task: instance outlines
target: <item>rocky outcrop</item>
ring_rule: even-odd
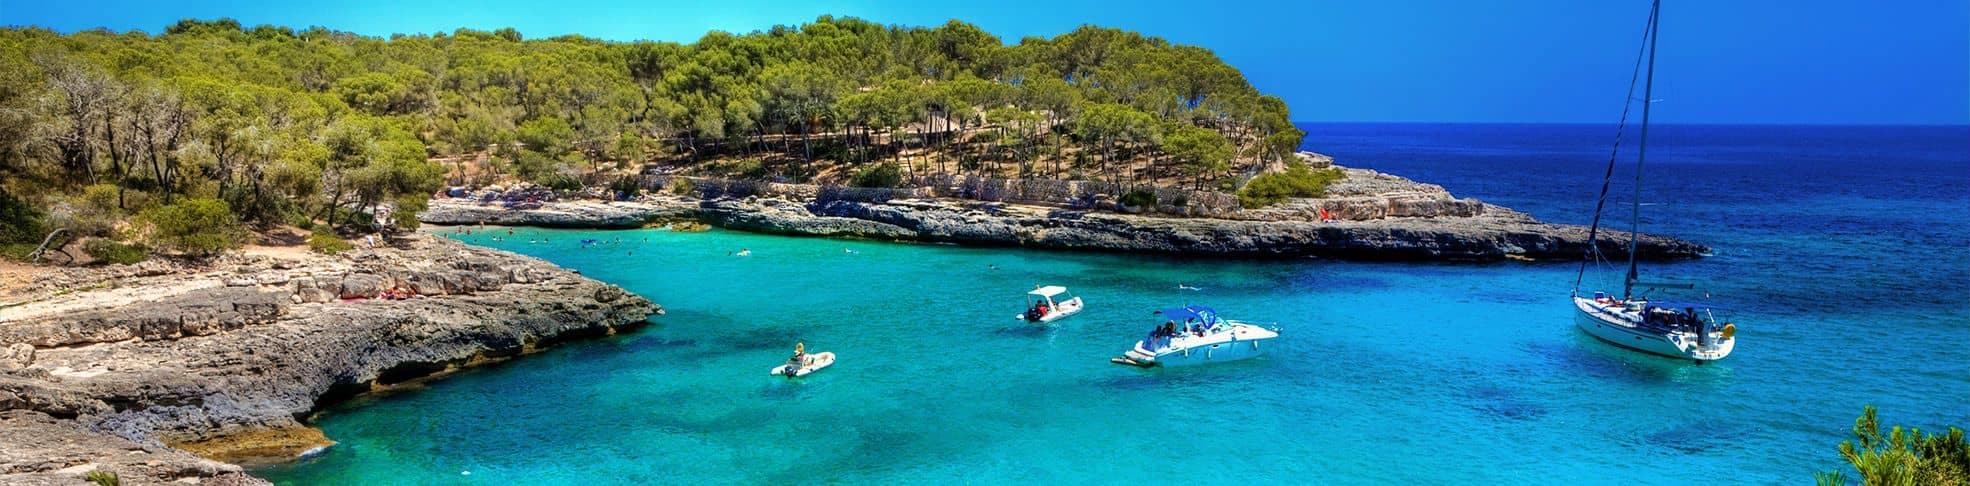
[[[230,461],[290,457],[328,442],[299,421],[322,404],[373,389],[474,364],[520,355],[564,339],[605,334],[640,324],[660,309],[643,298],[534,259],[421,234],[394,240],[390,248],[294,258],[231,256],[212,262],[166,263],[163,271],[131,273],[121,269],[69,269],[42,279],[49,285],[75,285],[0,311],[0,411],[0,429],[0,481],[76,481],[87,463],[139,482],[228,477],[239,468],[206,464],[175,446]],[[75,438],[52,442],[20,439],[13,426]],[[408,289],[418,296],[404,300],[370,299],[387,289]],[[123,461],[130,450],[143,450],[157,460]]]
[[[87,483],[81,478],[90,472],[99,470],[115,473],[124,484],[166,483],[191,478],[199,481],[195,484],[216,485],[268,484],[266,481],[246,475],[239,466],[201,458],[189,453],[169,448],[142,444],[111,435],[89,430],[77,421],[56,418],[40,412],[24,410],[0,411],[0,447],[0,481],[12,485],[55,485],[70,486]]]
[[[1503,208],[1488,205],[1484,215],[1458,218],[1430,218],[1324,222],[1294,221],[1257,221],[1150,217],[931,200],[893,201],[883,204],[837,201],[816,205],[727,200],[703,203],[703,217],[711,223],[734,229],[781,234],[861,237],[883,239],[1081,250],[1136,251],[1189,255],[1265,257],[1312,256],[1368,260],[1499,260],[1508,258],[1577,259],[1586,248],[1587,232],[1583,227],[1545,224]],[[1694,257],[1708,250],[1698,245],[1663,237],[1645,236],[1638,248],[1644,259],[1660,260]],[[1603,253],[1625,256],[1625,233],[1603,231]]]
[[[1148,216],[1102,211],[941,198],[863,199],[785,196],[724,197],[704,200],[659,194],[632,203],[559,202],[537,210],[515,210],[450,201],[434,201],[421,219],[432,224],[497,224],[570,227],[584,226],[580,215],[597,215],[595,227],[636,227],[652,221],[692,219],[731,229],[780,234],[1100,251],[1147,252],[1202,256],[1281,257],[1311,256],[1368,260],[1577,260],[1587,253],[1588,231],[1584,226],[1546,224],[1521,213],[1468,198],[1456,198],[1441,187],[1367,170],[1343,168],[1349,176],[1329,187],[1326,198],[1293,200],[1268,209],[1240,211],[1221,218]],[[1702,244],[1645,234],[1637,246],[1640,257],[1650,260],[1688,259],[1709,252]],[[1598,241],[1603,255],[1625,259],[1627,233],[1603,230]]]
[[[689,208],[673,204],[659,204],[635,202],[568,201],[547,203],[538,209],[521,210],[461,199],[441,199],[431,201],[431,205],[418,217],[426,223],[445,225],[472,225],[476,224],[570,228],[637,228],[654,221],[670,219],[690,219],[694,213]]]

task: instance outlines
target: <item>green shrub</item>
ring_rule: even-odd
[[[64,227],[79,237],[102,236],[109,236],[118,222],[124,220],[124,214],[117,206],[115,186],[107,184],[97,184],[84,187],[81,193],[60,198],[52,203],[47,209],[48,214],[47,223],[50,227]]]
[[[198,255],[210,255],[238,246],[245,237],[245,232],[226,203],[215,199],[184,199],[174,204],[162,206],[148,210],[140,215],[142,222],[150,227],[149,241],[161,248]]]
[[[394,201],[391,216],[392,223],[399,228],[407,230],[414,230],[418,228],[421,222],[416,216],[428,208],[429,195],[421,193],[407,193],[398,196]]]
[[[544,187],[557,191],[580,191],[584,186],[580,181],[575,178],[557,172],[548,174],[534,180],[535,183]]]
[[[1264,174],[1254,178],[1236,193],[1242,207],[1253,209],[1273,205],[1290,198],[1315,198],[1323,196],[1328,185],[1345,177],[1345,172],[1337,168],[1313,170],[1303,164],[1292,163],[1286,172]]]
[[[98,469],[89,472],[85,474],[84,479],[98,486],[120,486],[120,479],[116,473]]]
[[[612,181],[609,186],[609,190],[614,197],[619,200],[626,200],[640,192],[641,182],[639,177],[631,175],[625,175],[617,178]]]
[[[45,235],[44,221],[45,215],[42,211],[0,188],[0,244],[11,243],[38,243]]]
[[[93,258],[102,262],[111,264],[128,265],[138,263],[148,258],[149,249],[139,244],[125,244],[106,239],[93,239],[84,244],[84,252]]]
[[[901,183],[900,169],[894,162],[885,162],[860,169],[852,178],[850,184],[857,187],[888,188],[898,187]]]
[[[341,238],[333,232],[319,227],[307,237],[306,242],[311,250],[320,253],[331,255],[354,249],[353,244]]]
[[[768,171],[764,163],[758,159],[743,159],[731,163],[722,168],[722,172],[728,177],[751,179],[763,179],[768,175]]]
[[[1145,188],[1137,188],[1129,191],[1118,198],[1118,202],[1124,206],[1141,207],[1148,207],[1153,208],[1158,202],[1157,194],[1153,191]]]
[[[1851,430],[1857,441],[1843,441],[1838,448],[1842,456],[1859,474],[1862,485],[1970,485],[1970,446],[1962,429],[1951,427],[1945,434],[1924,434],[1918,429],[1895,426],[1885,436],[1881,430],[1875,407],[1867,405]],[[1820,485],[1846,485],[1847,479],[1841,470],[1815,474]]]
[[[696,186],[691,180],[685,179],[680,177],[672,180],[669,187],[671,193],[680,196],[691,196],[696,194]]]
[[[374,229],[378,227],[373,214],[355,208],[337,207],[331,209],[333,216],[332,220],[342,227],[353,227]]]
[[[113,184],[95,184],[84,187],[81,199],[89,209],[104,212],[115,212],[121,209],[118,204],[118,187]]]
[[[36,249],[37,244],[21,242],[19,243],[0,243],[0,257],[17,261],[28,261],[28,255]]]

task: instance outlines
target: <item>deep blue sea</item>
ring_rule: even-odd
[[[340,445],[294,464],[256,471],[282,484],[793,484],[1397,483],[1404,484],[1798,484],[1842,464],[1835,449],[1865,404],[1879,405],[1883,421],[1933,429],[1970,419],[1970,127],[1825,127],[1667,126],[1651,132],[1642,229],[1712,244],[1710,259],[1643,267],[1644,276],[1696,282],[1740,329],[1737,350],[1727,360],[1700,366],[1609,347],[1573,328],[1568,300],[1576,264],[1394,264],[1316,260],[1228,261],[777,237],[719,230],[701,233],[519,229],[502,243],[468,235],[467,241],[541,257],[648,297],[669,309],[645,329],[466,372],[414,391],[359,399],[321,413],[317,423]],[[1582,125],[1349,125],[1306,125],[1306,148],[1336,156],[1340,163],[1410,177],[1557,222],[1586,223],[1609,155],[1613,127]],[[1183,304],[1209,304],[1230,318],[1278,324],[1283,334],[1261,359],[1194,368],[1140,370],[1107,363],[1159,321],[1149,310]],[[1042,329],[1015,322],[1024,291],[1040,284],[1064,284],[1087,299],[1089,311]],[[796,382],[767,375],[796,342],[840,356],[833,367]],[[1631,159],[1616,174],[1610,224],[1626,227],[1633,177]],[[623,243],[584,249],[578,241],[592,238]],[[1619,283],[1612,266],[1589,282]]]

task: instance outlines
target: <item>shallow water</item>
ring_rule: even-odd
[[[317,420],[337,445],[319,456],[257,472],[285,484],[685,482],[689,483],[841,482],[1100,483],[1114,482],[1797,483],[1840,463],[1835,448],[1864,403],[1881,406],[1883,421],[1929,427],[1970,422],[1970,273],[1970,149],[1970,129],[1695,128],[1657,135],[1684,148],[1651,152],[1651,179],[1677,191],[1650,191],[1645,228],[1716,245],[1717,256],[1695,262],[1643,267],[1645,274],[1698,281],[1739,325],[1741,342],[1731,358],[1703,367],[1611,348],[1574,329],[1567,300],[1574,264],[1374,264],[1314,260],[1225,261],[777,237],[734,232],[517,230],[502,243],[471,235],[467,241],[538,256],[661,302],[670,312],[648,328],[454,376],[417,391],[367,398],[332,408]],[[1409,176],[1557,221],[1584,222],[1606,153],[1599,126],[1309,125],[1309,144],[1352,164]],[[1149,310],[1183,304],[1210,304],[1231,318],[1277,324],[1283,331],[1261,359],[1181,370],[1142,370],[1106,363],[1159,321]],[[1088,301],[1089,311],[1044,328],[1014,322],[1025,290],[1040,284],[1065,284]],[[835,366],[798,381],[767,376],[797,341],[840,356]],[[582,248],[587,237],[623,243]]]

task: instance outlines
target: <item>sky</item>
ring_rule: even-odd
[[[96,28],[157,32],[178,19],[232,17],[247,25],[321,26],[368,35],[514,27],[530,38],[572,34],[615,40],[693,41],[709,30],[744,32],[809,21],[824,13],[890,24],[934,26],[954,18],[975,24],[1011,43],[1025,36],[1053,36],[1086,24],[1130,29],[1179,43],[1209,47],[1261,89],[1286,99],[1297,122],[1377,122],[1611,123],[1618,118],[1649,6],[1645,0],[1513,0],[1494,2],[1439,0],[1328,1],[1312,0],[1090,2],[1074,0],[960,2],[845,0],[775,1],[754,0],[666,1],[489,0],[450,2],[363,0],[313,2],[200,0],[196,1],[0,0],[0,25],[37,26],[64,32]],[[1840,0],[1708,0],[1668,2],[1664,7],[1656,78],[1655,119],[1667,123],[1774,124],[1970,124],[1970,0],[1900,0],[1887,3]]]

